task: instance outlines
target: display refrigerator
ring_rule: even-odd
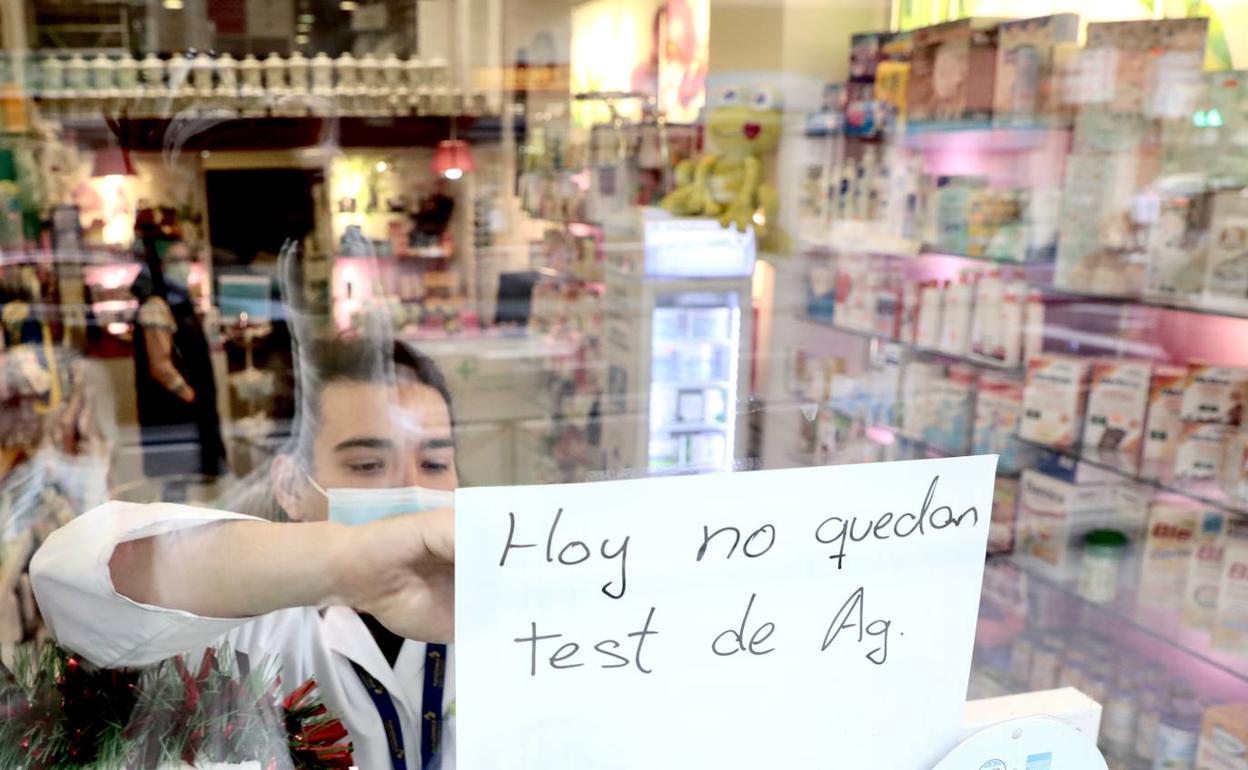
[[[605,345],[607,384],[603,440],[609,472],[656,474],[730,470],[743,455],[749,374],[747,353],[752,340],[751,279],[755,258],[754,234],[723,227],[714,220],[672,217],[659,210],[645,209],[634,223],[608,228],[609,267],[607,271]]]

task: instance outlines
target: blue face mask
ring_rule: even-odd
[[[328,499],[328,517],[330,521],[354,526],[392,517],[419,512],[452,507],[454,502],[454,491],[436,490],[417,486],[396,488],[330,488],[326,490],[309,477],[309,481]]]

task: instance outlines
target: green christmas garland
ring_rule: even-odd
[[[316,699],[316,683],[310,679],[285,698],[279,698],[280,679],[269,666],[247,671],[229,650],[207,650],[193,670],[185,657],[173,658],[142,670],[98,668],[48,642],[20,651],[12,670],[0,665],[0,767],[9,770],[60,770],[64,768],[141,768],[151,770],[165,763],[234,763],[259,761],[263,770],[329,770],[353,765],[346,729]]]

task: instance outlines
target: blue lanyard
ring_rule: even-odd
[[[426,645],[426,656],[422,694],[421,737],[421,770],[437,770],[442,729],[442,706],[445,687],[446,645],[430,643]],[[365,687],[377,710],[383,724],[393,770],[408,770],[401,724],[397,710],[391,697],[383,685],[353,661],[352,666]]]

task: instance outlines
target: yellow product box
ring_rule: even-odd
[[[1138,584],[1138,601],[1143,604],[1178,609],[1182,603],[1188,571],[1188,563],[1193,551],[1201,510],[1186,501],[1172,501],[1157,499],[1150,506],[1145,544],[1140,566],[1140,576]]]
[[[1232,537],[1228,539],[1223,561],[1221,581],[1219,588],[1218,602],[1212,632],[1212,647],[1216,650],[1242,656],[1248,656],[1248,539]]]
[[[1202,722],[1196,766],[1200,770],[1248,770],[1248,701],[1212,706],[1206,709]]]

